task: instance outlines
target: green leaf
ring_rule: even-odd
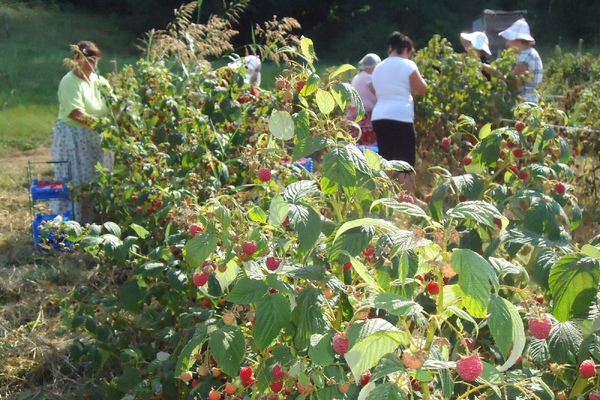
[[[350,261],[352,264],[352,268],[371,289],[376,292],[382,292],[383,288],[379,284],[373,277],[369,272],[363,263],[358,259],[350,255]]]
[[[393,232],[398,228],[390,222],[383,220],[371,218],[363,218],[346,222],[339,228],[334,239],[334,241],[338,239],[341,235],[348,231],[352,229],[361,227],[366,226],[371,226],[378,227],[386,231]]]
[[[427,214],[425,213],[423,209],[418,206],[414,204],[403,202],[399,202],[393,198],[383,198],[374,201],[370,207],[370,211],[377,205],[381,204],[388,208],[399,211],[408,215],[415,217],[428,218]]]
[[[203,232],[188,241],[184,247],[183,252],[185,261],[193,268],[197,268],[201,267],[205,260],[213,253],[218,242],[218,236],[214,234],[206,232]]]
[[[295,182],[285,188],[284,193],[284,197],[287,202],[292,203],[300,203],[308,197],[313,194],[318,192],[318,186],[316,182],[311,180],[305,180],[301,181]]]
[[[183,271],[175,269],[169,269],[167,273],[167,277],[171,290],[175,292],[184,292],[188,284],[188,280],[187,276]]]
[[[373,237],[375,232],[373,226],[367,225],[363,225],[344,232],[338,239],[333,241],[331,237],[327,240],[334,242],[328,247],[330,261],[338,261],[343,254],[347,253],[352,256],[358,255],[369,244]],[[342,257],[341,263],[348,261],[347,257]]]
[[[332,340],[333,338],[331,332],[327,334],[313,334],[310,339],[310,346],[308,352],[310,358],[312,363],[319,366],[327,366],[332,364],[335,358],[335,355],[332,346]]]
[[[444,182],[434,191],[432,195],[428,206],[432,217],[436,221],[441,223],[443,216],[444,200],[446,196],[448,190],[450,186],[450,182]]]
[[[487,314],[487,307],[491,292],[490,281],[498,291],[499,282],[493,268],[483,257],[469,249],[457,249],[452,253],[451,264],[458,274],[459,279],[458,284],[463,293],[463,304],[469,313],[477,318],[485,318]]]
[[[374,390],[370,392],[366,398],[366,400],[407,400],[408,398],[404,391],[400,387],[399,385],[390,382],[386,382],[377,386],[376,386]]]
[[[476,158],[480,158],[482,163],[487,166],[491,166],[495,165],[500,155],[502,136],[498,133],[493,133],[483,138],[479,145],[476,149]]]
[[[314,45],[311,39],[304,36],[303,35],[300,41],[300,47],[301,53],[306,59],[309,63],[313,63],[314,49]]]
[[[422,306],[415,302],[401,296],[390,293],[380,293],[375,296],[373,300],[374,308],[384,309],[394,315],[402,317],[407,317],[420,314],[423,310]]]
[[[321,333],[328,329],[328,322],[323,312],[323,307],[325,299],[320,288],[312,288],[308,287],[303,289],[298,296],[296,300],[297,304],[292,313],[292,318],[297,328],[294,343],[295,347],[300,350],[309,346],[311,336],[316,333]]]
[[[448,210],[447,215],[456,219],[462,219],[474,221],[479,224],[482,224],[490,228],[494,229],[495,227],[494,219],[501,219],[504,217],[492,204],[482,201],[467,201],[459,204],[452,209]]]
[[[221,370],[230,376],[237,376],[245,351],[245,339],[243,334],[237,327],[231,326],[225,326],[210,333],[209,343],[211,354],[215,359]]]
[[[458,190],[458,191],[466,196],[468,200],[478,199],[484,188],[484,184],[480,178],[475,174],[471,173],[466,175],[457,176],[452,179]]]
[[[254,338],[256,344],[261,351],[265,349],[280,333],[283,329],[291,320],[291,311],[290,304],[286,297],[279,293],[276,293],[265,296],[258,302],[256,310],[256,323],[254,331]]]
[[[140,311],[142,306],[142,301],[144,296],[144,292],[140,288],[138,284],[137,280],[131,280],[125,283],[124,283],[119,292],[119,304],[126,310],[132,313],[136,313]]]
[[[351,161],[347,150],[342,147],[335,147],[330,150],[325,157],[320,185],[324,194],[332,194],[337,193],[341,189],[348,194],[356,187],[356,170],[355,165]]]
[[[554,324],[547,339],[548,349],[552,358],[553,362],[560,363],[577,363],[577,357],[581,344],[583,341],[583,336],[575,323],[568,320],[567,322]]]
[[[284,111],[273,110],[273,111],[269,119],[269,129],[273,136],[278,139],[285,140],[289,140],[293,138],[294,134],[294,122],[291,115],[288,112]]]
[[[299,139],[297,135],[292,155],[292,161],[296,161],[304,157],[309,156],[318,151],[325,148],[330,145],[332,145],[336,142],[327,137],[319,136],[308,136],[305,138]]]
[[[232,290],[227,297],[227,300],[237,304],[251,304],[260,300],[268,291],[268,286],[261,280],[257,280],[246,277],[241,277],[236,283]]]
[[[600,249],[597,247],[593,246],[589,244],[585,244],[581,249],[581,253],[585,255],[596,259],[596,260],[600,261]]]
[[[368,321],[363,326],[357,341],[344,356],[354,376],[359,377],[362,373],[378,364],[381,359],[387,354],[393,352],[399,345],[406,345],[410,342],[407,333],[400,331],[390,323],[382,319],[376,318]]]
[[[346,82],[338,82],[331,85],[330,92],[334,98],[339,108],[346,111],[349,102],[357,106],[357,119],[359,120],[363,118],[364,114],[364,107],[361,100],[360,101],[360,96],[356,90],[350,83]],[[354,122],[353,120],[348,122]]]
[[[298,233],[298,238],[300,242],[298,246],[298,252],[304,253],[312,249],[316,242],[321,232],[321,215],[312,207],[296,204],[290,204],[289,219],[290,217],[290,224]]]
[[[267,216],[265,212],[259,207],[255,205],[254,206],[250,206],[250,208],[247,212],[248,218],[253,221],[258,223],[265,224],[267,221]]]
[[[334,99],[332,95],[328,91],[322,90],[318,90],[315,96],[316,103],[318,108],[321,113],[325,115],[329,115],[334,109],[336,104]]]
[[[121,235],[121,230],[119,226],[113,222],[108,221],[110,222],[104,222],[103,226],[106,230],[108,232],[113,235],[117,237],[120,237]]]
[[[600,269],[598,260],[580,253],[568,254],[560,258],[552,268],[549,277],[549,286],[553,299],[552,313],[558,321],[564,322],[576,315],[587,311],[591,305],[596,303],[596,299],[598,291],[598,286],[600,282]]]
[[[513,304],[502,298],[496,295],[492,295],[488,308],[489,315],[488,320],[489,327],[496,344],[505,358],[512,349],[511,355],[502,366],[498,367],[499,372],[506,371],[515,364],[522,353],[525,346],[526,340],[523,323],[519,313]]]
[[[123,371],[123,374],[116,378],[111,382],[111,386],[112,386],[119,391],[125,393],[137,387],[142,381],[141,373],[140,369],[132,365],[126,365]]]
[[[357,68],[350,64],[343,64],[334,71],[329,75],[329,80],[332,81],[339,75],[347,71],[354,70]]]
[[[479,138],[482,139],[483,139],[490,135],[492,131],[491,130],[491,124],[489,123],[487,124],[486,124],[480,129],[479,134]]]
[[[289,210],[289,206],[287,202],[282,195],[275,195],[272,200],[269,208],[269,212],[268,223],[273,226],[277,227],[283,224],[288,214]]]
[[[197,324],[195,330],[193,338],[186,344],[179,355],[174,372],[174,377],[178,379],[182,372],[187,371],[195,364],[196,360],[192,355],[199,353],[203,344],[207,337],[207,331],[205,326],[201,324]]]

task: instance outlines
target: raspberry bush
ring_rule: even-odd
[[[162,62],[144,60],[118,77],[113,100],[116,113],[101,126],[119,155],[114,172],[103,171],[97,192],[103,217],[111,222],[82,227],[72,222],[63,228],[77,250],[89,252],[100,260],[98,281],[75,289],[63,303],[65,328],[83,333],[72,345],[71,356],[76,361],[86,360],[107,377],[108,399],[136,398],[193,399],[219,398],[404,399],[552,397],[561,391],[574,398],[592,393],[599,379],[578,366],[600,360],[600,336],[593,322],[597,317],[600,251],[597,238],[581,245],[571,238],[583,215],[572,192],[554,190],[559,181],[567,186],[574,180],[569,142],[551,126],[567,117],[551,107],[522,104],[511,111],[524,127],[477,123],[483,117],[458,116],[445,134],[462,158],[470,157],[457,174],[437,165],[430,168],[436,179],[427,206],[421,207],[405,199],[405,194],[383,171],[410,168],[404,163],[386,161],[373,152],[356,148],[344,113],[356,93],[338,77],[352,66],[341,66],[324,79],[315,73],[315,53],[309,38],[301,38],[299,47],[281,49],[291,57],[273,92],[261,90],[252,100],[241,102],[235,97],[252,89],[243,82],[243,70],[223,74],[207,66],[170,69]],[[309,156],[320,157],[313,172],[292,163]],[[543,339],[534,325],[542,315],[552,327]]]

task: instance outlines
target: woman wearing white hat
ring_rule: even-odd
[[[469,33],[461,33],[461,42],[466,51],[474,50],[477,54],[482,64],[482,73],[489,81],[490,77],[491,66],[488,63],[488,56],[492,56],[489,46],[489,40],[486,34],[480,31]]]
[[[538,53],[533,47],[535,40],[530,34],[529,26],[524,18],[515,22],[507,29],[498,34],[506,40],[506,46],[516,48],[518,52],[519,56],[516,66],[514,67],[513,74],[519,76],[527,72],[531,75],[524,80],[519,88],[522,96],[529,102],[538,102],[539,96],[537,89],[541,83],[543,76],[543,63]]]
[[[361,143],[370,145],[375,144],[376,139],[372,129],[371,114],[376,102],[376,97],[375,92],[372,86],[372,74],[374,69],[381,61],[380,57],[376,54],[372,53],[368,53],[358,62],[359,73],[354,76],[351,84],[357,91],[362,101],[365,113],[364,117],[359,124],[362,130]],[[347,115],[347,118],[353,121],[357,118],[357,110],[356,105],[352,102],[350,110]]]

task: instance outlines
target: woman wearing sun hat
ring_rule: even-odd
[[[357,92],[362,101],[365,113],[364,117],[359,123],[362,130],[361,143],[370,145],[375,144],[376,140],[372,127],[371,118],[371,114],[376,102],[376,96],[372,84],[372,74],[375,67],[381,62],[381,58],[376,54],[372,53],[368,53],[358,62],[359,71],[354,77],[351,83],[352,86]],[[353,121],[357,119],[357,110],[356,106],[353,102],[346,118]]]
[[[513,74],[519,76],[528,72],[530,76],[524,79],[519,88],[521,94],[528,102],[536,102],[540,99],[537,90],[543,78],[543,63],[538,53],[533,47],[535,40],[531,35],[529,26],[524,18],[515,22],[507,29],[498,34],[506,40],[506,46],[509,48],[513,47],[517,49],[519,56],[516,66],[514,67]]]
[[[474,50],[477,54],[482,64],[482,73],[489,81],[490,77],[490,72],[491,68],[488,63],[488,56],[492,56],[489,46],[489,40],[486,34],[480,31],[469,33],[461,33],[461,42],[466,51]]]

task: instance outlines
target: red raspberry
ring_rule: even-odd
[[[522,180],[526,179],[528,176],[528,172],[524,170],[520,170],[518,174],[518,178]]]
[[[242,380],[248,380],[253,377],[253,369],[250,367],[242,367],[240,370],[239,375]]]
[[[207,283],[209,276],[209,275],[205,273],[195,273],[193,277],[193,281],[196,286],[201,287],[199,286],[203,286]]]
[[[493,221],[497,228],[500,230],[502,229],[502,223],[501,219],[496,218],[495,217]]]
[[[271,177],[271,172],[269,169],[265,168],[260,168],[262,169],[259,169],[257,174],[260,181],[263,182],[267,182],[271,180],[272,176]]]
[[[512,148],[511,149],[515,147],[516,145],[516,143],[510,141],[509,140],[506,144],[508,148]]]
[[[407,203],[414,204],[414,199],[411,195],[405,194],[398,196],[397,201],[400,203]]]
[[[189,228],[189,232],[194,236],[195,236],[200,233],[204,232],[204,227],[201,226],[196,224],[192,224]]]
[[[237,390],[237,386],[230,382],[227,382],[225,386],[225,390],[226,394],[230,395],[234,394]]]
[[[342,334],[342,333],[338,332],[333,336],[332,346],[334,350],[337,354],[343,355],[344,354],[348,351],[349,345],[348,339]]]
[[[462,379],[470,381],[475,381],[481,374],[483,370],[483,365],[477,354],[474,354],[468,357],[464,357],[456,363],[456,370],[458,374]]]
[[[521,148],[517,148],[513,150],[513,155],[518,158],[521,158],[523,155],[524,150]]]
[[[463,194],[460,194],[459,196],[459,200],[460,202],[464,202],[467,201],[467,196]]]
[[[534,337],[541,340],[545,339],[548,337],[552,327],[552,321],[545,315],[538,318],[534,318],[529,321],[529,330]]]
[[[371,245],[370,244],[363,250],[363,254],[367,257],[369,257],[373,255],[375,251],[375,248]]]
[[[589,400],[600,400],[600,392],[596,391],[589,393]]]
[[[242,250],[244,254],[249,256],[253,255],[256,251],[257,247],[257,245],[255,241],[249,241],[242,243]]]
[[[434,281],[429,281],[427,285],[427,289],[430,294],[434,295],[438,294],[440,289],[439,284],[438,282]]]
[[[366,370],[361,376],[359,380],[360,384],[364,386],[368,384],[370,380],[371,376],[371,372],[370,370]]]
[[[475,346],[475,341],[471,338],[465,338],[465,343],[468,350],[473,350]]]
[[[525,127],[525,124],[521,121],[519,121],[515,124],[515,128],[518,132],[522,132]]]
[[[346,271],[351,270],[352,266],[352,263],[350,262],[346,262],[343,266],[343,270]]]
[[[274,379],[279,380],[283,379],[285,376],[285,372],[280,365],[278,365],[278,364],[274,366],[272,370],[272,375]]]
[[[443,148],[447,148],[450,147],[451,143],[451,142],[450,138],[446,137],[444,137],[441,141],[441,145]]]
[[[209,400],[220,400],[221,398],[221,393],[212,389],[209,393]]]
[[[595,366],[595,362],[591,359],[589,359],[582,362],[579,368],[579,372],[583,377],[588,378],[596,375]]]
[[[472,158],[467,156],[463,158],[463,163],[466,167],[467,166],[471,164],[473,160]]]
[[[278,269],[280,265],[281,261],[279,258],[275,257],[267,257],[266,260],[266,266],[270,271],[274,271]]]
[[[509,167],[509,168],[513,173],[517,174],[518,172],[518,166],[515,164],[511,164]]]
[[[560,182],[554,186],[555,191],[559,194],[564,194],[566,187],[564,183]]]
[[[281,391],[283,387],[283,381],[279,380],[276,380],[270,384],[270,387],[273,392],[277,393]]]

